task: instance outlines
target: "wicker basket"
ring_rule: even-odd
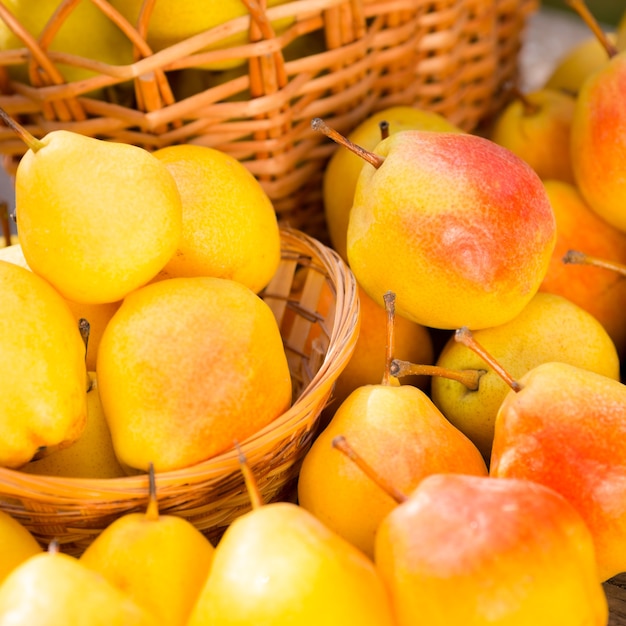
[[[38,41],[31,38],[0,2],[0,16],[24,42],[24,48],[0,51],[0,106],[21,121],[36,137],[59,128],[154,149],[181,142],[197,143],[221,149],[243,161],[266,188],[282,223],[322,239],[325,232],[320,182],[325,164],[337,146],[310,129],[310,119],[320,115],[340,132],[347,133],[371,113],[392,105],[412,105],[437,111],[467,131],[475,129],[481,120],[500,108],[506,97],[505,84],[517,78],[517,60],[527,16],[538,6],[538,0],[295,0],[264,10],[260,0],[243,0],[251,13],[154,53],[141,35],[149,27],[150,9],[144,12],[133,26],[105,0],[90,0],[122,30],[134,46],[136,61],[122,66],[109,65],[90,59],[47,50],[56,32],[80,0],[64,0]],[[246,59],[240,76],[202,72],[208,81],[192,92],[177,92],[177,82],[184,71],[197,70],[205,63],[236,58]],[[0,127],[0,150],[6,169],[12,174],[25,146],[8,130]],[[57,66],[60,62],[93,70],[92,78],[64,83]],[[249,33],[248,44],[202,52],[236,33]],[[28,83],[9,79],[9,69],[21,65],[29,71]],[[278,18],[291,20],[291,26],[276,35],[271,24]],[[315,50],[305,42],[312,37],[318,42]],[[97,87],[105,93],[96,98],[90,94]]]
[[[282,260],[274,279],[261,294],[279,320],[293,380],[295,401],[290,409],[262,431],[241,443],[241,448],[258,482],[262,498],[266,502],[292,498],[301,461],[308,450],[319,425],[320,414],[331,394],[334,382],[352,355],[358,334],[360,315],[355,279],[335,252],[300,231],[282,229]],[[114,519],[127,512],[145,509],[148,491],[147,474],[114,479],[75,479],[31,475],[16,470],[0,469],[0,507],[20,521],[46,546],[55,537],[65,552],[77,555]],[[156,482],[160,511],[179,515],[189,520],[213,541],[217,540],[229,523],[251,506],[236,451],[233,450],[190,468],[156,474]]]

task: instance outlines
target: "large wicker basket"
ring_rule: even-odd
[[[267,502],[292,498],[300,465],[317,431],[321,412],[331,395],[334,383],[352,354],[358,334],[360,315],[355,279],[335,252],[301,232],[282,229],[282,260],[274,279],[262,294],[280,323],[293,381],[295,401],[290,409],[262,431],[241,443],[241,448],[258,483],[262,499]],[[102,529],[115,518],[127,512],[145,509],[148,493],[148,475],[129,476],[115,479],[77,479],[41,476],[0,468],[0,507],[20,521],[45,545],[57,538],[64,552],[79,555]],[[156,474],[156,483],[160,512],[178,514],[189,520],[212,540],[217,540],[229,523],[251,506],[237,453],[233,450],[190,468]]]
[[[527,16],[537,7],[539,0],[295,0],[264,10],[262,0],[243,0],[251,13],[154,53],[140,33],[147,33],[151,12],[147,9],[132,25],[105,0],[90,0],[116,24],[133,44],[136,61],[115,67],[87,58],[47,50],[60,26],[81,0],[59,0],[59,8],[38,40],[32,38],[0,1],[0,16],[23,41],[23,48],[0,51],[0,106],[17,118],[37,137],[59,128],[154,149],[175,143],[190,142],[219,148],[241,159],[265,186],[282,223],[319,237],[324,234],[321,188],[322,171],[336,144],[310,130],[310,120],[318,115],[345,134],[372,112],[394,105],[411,105],[437,111],[467,131],[475,129],[481,120],[500,108],[506,96],[505,85],[517,78],[517,60]],[[182,72],[200,68],[204,62],[244,57],[243,71],[237,76],[205,72],[208,82],[192,92],[177,93],[177,82]],[[0,154],[9,173],[26,148],[8,129],[0,128]],[[57,67],[60,62],[93,70],[92,78],[65,83]],[[248,45],[230,46],[221,42],[235,33],[249,33]],[[10,80],[9,71],[18,65],[29,71],[28,81]],[[290,20],[291,26],[276,35],[271,24],[280,17]],[[304,46],[305,38],[316,38],[316,49]],[[222,49],[205,52],[207,46],[223,45]],[[94,88],[104,89],[104,95],[93,97]]]

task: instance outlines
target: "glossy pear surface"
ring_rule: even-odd
[[[450,329],[465,326],[475,329],[502,324],[517,315],[536,292],[546,272],[555,241],[555,219],[541,181],[531,167],[509,151],[489,140],[468,134],[427,131],[405,131],[392,135],[378,144],[375,152],[385,159],[378,169],[368,163],[362,168],[351,213],[347,238],[349,263],[359,283],[373,299],[380,301],[387,290],[395,293],[397,313],[431,328]]]
[[[566,498],[584,519],[593,536],[600,581],[626,570],[626,386],[618,381],[568,364],[552,362],[539,365],[519,379],[522,391],[507,394],[496,419],[490,471],[493,477],[525,478],[550,487]]]
[[[484,461],[475,445],[445,418],[424,392],[410,385],[399,386],[379,384],[363,386],[353,391],[338,409],[328,425],[315,441],[303,461],[298,483],[299,503],[332,529],[373,558],[375,534],[382,519],[396,506],[396,502],[352,461],[332,446],[335,436],[343,435],[354,450],[380,474],[403,493],[415,488],[424,477],[433,473],[450,472],[485,475],[487,471]]]
[[[101,140],[64,130],[51,132],[42,139],[43,146],[35,151],[28,150],[18,165],[15,181],[17,228],[25,259],[32,270],[47,280],[67,299],[87,303],[115,302],[153,278],[173,255],[179,243],[182,229],[182,205],[176,182],[165,166],[146,150],[132,145]]]
[[[514,378],[518,378],[541,363],[558,360],[591,370],[619,381],[620,363],[616,347],[604,327],[587,311],[563,297],[555,294],[539,292],[513,320],[497,327],[475,331],[474,337]],[[488,462],[490,457],[496,415],[510,388],[495,371],[470,349],[451,338],[444,347],[437,360],[437,365],[455,370],[472,369],[484,371],[479,381],[477,390],[469,390],[465,385],[445,377],[433,377],[431,384],[431,396],[433,401],[452,423],[469,437],[481,451]]]
[[[375,562],[390,591],[398,626],[470,624],[474,626],[530,626],[577,625],[606,626],[608,619],[607,601],[597,575],[592,537],[582,518],[568,502],[554,491],[531,481],[445,474],[426,477],[415,491],[384,520],[377,535]]]
[[[7,512],[0,510],[0,552],[3,556],[0,560],[0,587],[5,577],[21,563],[30,557],[43,551],[41,546],[27,528],[21,523]]]
[[[250,624],[277,624],[341,626],[356,624],[363,626],[394,626],[387,593],[379,575],[370,559],[329,529],[307,511],[292,503],[278,502],[260,506],[234,520],[228,528],[216,548],[211,570],[187,626],[203,626],[208,623],[224,626],[246,626]]]

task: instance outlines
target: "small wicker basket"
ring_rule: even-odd
[[[48,50],[58,30],[81,0],[60,0],[59,7],[38,40],[32,37],[0,1],[0,17],[24,43],[22,48],[0,51],[0,106],[17,118],[37,137],[58,128],[153,149],[184,142],[206,145],[226,151],[245,163],[266,188],[282,223],[320,238],[325,234],[321,189],[322,170],[337,145],[309,129],[312,117],[322,117],[340,132],[347,133],[372,112],[394,105],[410,105],[436,111],[465,130],[471,131],[486,117],[500,109],[507,95],[504,85],[517,79],[517,63],[526,18],[538,5],[538,0],[293,0],[264,10],[264,0],[243,0],[250,13],[153,53],[142,34],[148,32],[154,2],[145,2],[136,24],[131,24],[105,0],[89,0],[121,29],[133,46],[135,61],[125,65],[109,65],[92,59]],[[10,174],[26,147],[8,130],[0,127],[0,152]],[[201,70],[204,63],[244,58],[243,70],[237,75]],[[66,83],[58,68],[61,63],[93,70],[92,77]],[[177,89],[180,76],[196,69],[205,77],[193,91]],[[247,45],[230,45],[224,40],[234,34],[248,33]],[[28,72],[29,80],[11,79],[11,71],[20,66]],[[277,34],[271,26],[279,17],[292,24]],[[104,95],[92,96],[96,88]],[[220,47],[207,52],[207,46]]]
[[[262,431],[241,443],[241,448],[258,483],[264,502],[293,498],[299,467],[317,431],[321,412],[331,395],[334,383],[352,354],[358,336],[360,309],[354,277],[336,253],[308,235],[294,230],[282,229],[282,260],[275,277],[262,294],[279,321],[288,358],[294,389],[294,402],[290,409]],[[123,513],[145,509],[148,493],[148,476],[141,475],[112,479],[77,479],[32,475],[15,470],[0,468],[0,507],[26,526],[45,547],[52,539],[57,539],[63,552],[79,555],[102,529]],[[156,474],[157,494],[161,513],[175,514],[188,519],[210,539],[216,541],[231,521],[251,506],[236,451],[234,450],[189,468]]]

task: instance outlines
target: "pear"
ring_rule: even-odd
[[[596,372],[616,380],[620,378],[620,361],[614,342],[597,318],[561,295],[539,292],[513,320],[496,327],[474,331],[474,338],[502,364],[513,377],[519,377],[542,362],[559,360]],[[485,361],[453,336],[447,341],[435,364],[444,369],[482,371],[476,390],[471,390],[456,380],[443,376],[433,376],[431,383],[431,396],[434,403],[450,421],[475,443],[488,463],[490,457],[496,416],[501,404],[509,390],[508,384]]]
[[[45,280],[21,266],[5,261],[0,261],[0,292],[2,296],[2,314],[0,318],[0,452],[0,466],[16,468],[30,461],[33,457],[70,444],[78,438],[84,429],[87,411],[86,402],[87,374],[85,364],[85,346],[78,327],[66,302]]]
[[[240,459],[252,509],[238,517],[229,525],[216,547],[211,569],[190,616],[187,626],[246,626],[250,624],[277,624],[341,626],[356,624],[363,626],[391,626],[395,624],[386,590],[373,562],[351,544],[331,530],[307,510],[291,502],[262,503],[255,480],[240,449]]]
[[[87,410],[86,423],[83,431],[77,441],[68,446],[50,453],[42,458],[30,462],[20,468],[21,472],[38,475],[61,476],[79,478],[118,478],[126,475],[127,471],[122,466],[116,456],[113,446],[109,427],[104,414],[98,388],[96,371],[88,371],[89,385],[87,391]]]
[[[376,538],[375,563],[390,592],[398,626],[470,624],[474,626],[580,626],[606,626],[608,619],[608,601],[598,580],[592,536],[582,517],[565,499],[553,490],[529,480],[482,477],[453,474],[437,474],[425,478],[416,489],[383,520]]]
[[[53,130],[39,141],[0,110],[0,115],[24,140],[29,148],[19,163],[15,177],[17,229],[24,256],[32,270],[47,280],[67,299],[77,302],[96,303],[115,302],[153,278],[174,254],[182,233],[182,205],[176,182],[165,166],[148,151],[133,145],[106,141],[65,130]]]
[[[626,199],[626,181],[623,175],[626,159],[626,111],[622,104],[624,90],[623,85],[626,78],[626,51],[620,53],[604,36],[602,40],[610,57],[606,64],[586,79],[578,95],[572,124],[571,139],[571,156],[576,185],[590,207],[603,219],[622,231],[626,231],[626,213],[623,209]],[[582,0],[571,0],[570,4],[579,10],[590,24],[597,26],[588,13]]]
[[[485,138],[469,134],[437,131],[406,130],[390,135],[371,152],[349,142],[317,118],[311,122],[314,128],[357,151],[366,161],[359,176],[347,232],[347,250],[349,264],[359,283],[373,300],[380,301],[387,290],[396,293],[398,314],[428,327],[439,329],[453,329],[465,324],[474,329],[498,325],[511,319],[520,312],[537,291],[545,275],[556,239],[555,219],[541,180],[528,164],[508,150]]]
[[[171,626],[185,626],[192,608],[209,572],[215,549],[207,538],[189,521],[179,516],[159,514],[154,472],[150,471],[149,503],[145,512],[129,513],[117,518],[102,531],[78,558],[84,566],[100,574],[114,586],[127,593],[134,602],[143,607],[162,623]]]
[[[571,126],[575,107],[575,97],[571,94],[553,89],[543,88],[527,93],[517,92],[515,96],[498,115],[490,132],[490,138],[498,144],[507,148],[527,162],[543,180],[550,179],[562,180],[570,183],[574,182],[570,153]]]
[[[323,194],[324,212],[331,244],[344,260],[347,261],[346,241],[350,210],[352,206],[357,179],[365,162],[350,150],[340,146],[329,160],[323,175]],[[463,132],[441,115],[435,112],[415,107],[401,105],[388,107],[369,116],[349,133],[347,137],[350,141],[372,151],[385,136],[404,130],[417,129],[456,132]]]
[[[10,573],[0,587],[0,626],[24,626],[28,625],[53,626],[64,624],[79,626],[155,626],[161,622],[131,600],[129,596],[112,585],[101,576],[81,564],[77,558],[58,551],[58,547],[53,544],[49,549],[25,560]]]
[[[0,586],[9,573],[21,563],[30,557],[43,551],[42,547],[28,529],[21,523],[7,512],[0,510],[0,552],[3,556],[0,560]]]
[[[168,169],[177,182],[183,205],[183,227],[181,241],[175,253],[162,270],[169,277],[194,276],[215,276],[239,281],[258,293],[267,285],[277,270],[281,257],[280,233],[275,210],[270,199],[259,182],[241,162],[226,153],[206,146],[192,145],[175,145],[157,150],[153,153]]]
[[[393,351],[394,325],[393,294],[386,294],[389,322],[388,354],[381,382],[358,387],[341,404],[324,430],[313,443],[302,464],[298,482],[298,502],[328,526],[373,559],[374,539],[379,524],[396,503],[347,458],[332,448],[337,437],[345,437],[361,456],[376,464],[376,471],[403,491],[410,491],[427,475],[438,472],[458,472],[480,475],[487,475],[485,462],[474,444],[445,418],[432,402],[425,392],[411,385],[399,385],[397,380],[390,376],[388,369]]]

